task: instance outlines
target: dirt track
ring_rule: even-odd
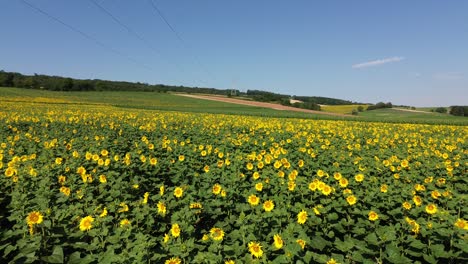
[[[177,94],[175,95],[183,96],[200,99],[224,102],[243,105],[268,108],[278,110],[291,111],[308,113],[315,114],[333,116],[349,117],[350,115],[335,113],[325,112],[298,108],[280,105],[280,104],[267,103],[263,102],[251,101],[244,100],[218,96],[200,95],[184,94]]]

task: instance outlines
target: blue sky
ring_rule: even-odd
[[[2,28],[2,38],[0,46],[0,69],[28,74],[36,73],[94,79],[122,80],[216,88],[256,89],[295,95],[324,96],[373,103],[380,101],[416,106],[445,106],[468,103],[468,1],[439,1],[433,0],[405,1],[282,1],[268,0],[249,1],[191,0],[152,0],[179,36],[173,32],[152,7],[149,0],[94,0],[124,25],[120,25],[91,1],[25,0],[92,38],[91,40],[24,4],[21,0],[1,2],[0,21]]]

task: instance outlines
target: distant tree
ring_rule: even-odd
[[[357,111],[359,112],[363,112],[364,111],[364,107],[360,105],[359,107],[358,105]]]
[[[354,115],[358,115],[359,111],[360,110],[354,109],[353,108],[351,114]]]
[[[416,110],[416,107],[412,106],[414,107],[410,107],[411,110]]]
[[[468,116],[468,106],[451,106],[450,109],[450,113],[451,115],[460,116]]]
[[[437,107],[439,108],[435,108],[434,111],[440,113],[447,113],[447,109],[444,107]]]

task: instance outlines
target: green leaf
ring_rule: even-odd
[[[326,246],[330,244],[330,242],[329,242],[322,237],[323,236],[318,235],[318,236],[312,238],[310,243],[312,248],[316,249],[320,251],[322,251]]]
[[[64,259],[63,250],[61,246],[55,246],[53,250],[52,255],[43,257],[41,259],[46,262],[51,263],[64,263]]]
[[[370,233],[367,237],[366,235],[365,242],[366,240],[369,244],[377,246],[380,244],[378,240],[377,235],[374,233]]]
[[[425,261],[432,264],[436,264],[438,263],[436,259],[431,255],[424,254],[423,257]]]

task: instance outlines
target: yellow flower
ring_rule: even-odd
[[[255,189],[260,192],[261,191],[263,190],[263,185],[260,181],[260,183],[255,184]]]
[[[143,204],[147,204],[149,196],[149,192],[145,192],[144,197],[142,202]]]
[[[205,233],[202,237],[202,241],[206,241],[209,240],[209,236],[206,234]]]
[[[304,250],[304,249],[306,245],[306,241],[302,239],[299,239],[295,241],[300,245],[303,250]]]
[[[370,222],[371,221],[376,221],[379,217],[377,213],[373,211],[370,211],[368,214]]]
[[[412,206],[409,202],[405,201],[402,205],[404,209],[408,210],[411,209]]]
[[[102,174],[102,175],[99,176],[99,179],[100,183],[106,183],[107,181],[107,180],[106,176]]]
[[[413,198],[413,202],[414,202],[416,206],[420,206],[422,204],[422,200],[421,197],[417,196],[414,196]]]
[[[288,190],[290,191],[294,191],[295,187],[296,187],[296,183],[293,181],[288,181]]]
[[[332,258],[330,259],[325,263],[328,264],[339,264],[335,259]]]
[[[162,214],[164,216],[166,213],[166,207],[164,203],[160,201],[157,204],[158,213]]]
[[[276,249],[280,249],[283,247],[283,243],[284,244],[282,239],[280,235],[279,234],[275,234],[273,238],[274,238],[274,245]]]
[[[336,172],[336,174],[335,172],[333,176],[334,178],[334,179],[338,181],[342,178],[342,174],[338,172]]]
[[[94,220],[95,219],[91,216],[87,216],[83,218],[82,218],[80,222],[79,227],[81,231],[87,231],[91,229],[92,227],[92,223]]]
[[[235,261],[233,260],[226,260],[224,264],[235,264]]]
[[[132,224],[131,223],[128,219],[124,219],[120,221],[120,227],[128,227]]]
[[[124,202],[122,202],[121,204],[120,202],[121,209],[118,210],[119,213],[125,212],[129,211],[129,209],[128,205]]]
[[[163,243],[167,243],[169,241],[170,237],[167,233],[165,235],[164,233],[163,242]]]
[[[219,195],[221,192],[222,188],[220,184],[216,183],[212,188],[212,193],[216,195]]]
[[[58,178],[58,182],[62,185],[64,185],[66,180],[66,176],[60,175]]]
[[[176,223],[177,224],[172,224],[171,230],[170,230],[173,237],[179,237],[180,235],[180,228],[178,224]]]
[[[409,164],[408,160],[404,159],[406,160],[402,160],[400,164],[402,166],[400,167],[407,168]]]
[[[354,205],[357,201],[356,197],[353,195],[349,196],[346,198],[346,202],[347,201],[349,205]]]
[[[380,189],[382,193],[386,193],[388,190],[388,186],[385,184],[383,184]]]
[[[318,176],[321,177],[325,176],[325,172],[322,170],[318,170],[317,173]]]
[[[61,165],[63,160],[62,158],[56,158],[55,161],[56,166],[57,165]]]
[[[345,178],[341,178],[339,181],[339,183],[340,187],[345,188],[348,186],[348,180]]]
[[[461,229],[468,230],[468,221],[459,218],[459,220],[458,218],[454,224],[457,227]]]
[[[183,195],[183,189],[180,187],[176,187],[174,191],[174,196],[178,198],[181,198]]]
[[[213,240],[218,241],[223,240],[224,235],[224,231],[220,228],[212,228],[210,231],[211,238],[213,238]]]
[[[441,195],[439,191],[435,190],[431,192],[431,197],[434,199],[438,199]]]
[[[70,188],[63,186],[60,188],[60,192],[67,196],[70,196],[71,191]]]
[[[252,170],[254,168],[253,164],[249,162],[246,166],[246,167],[248,170]]]
[[[259,204],[260,200],[260,198],[253,194],[248,197],[248,201],[250,205],[255,206]]]
[[[191,203],[189,207],[191,209],[201,209],[203,207],[201,203],[195,202],[197,203]]]
[[[420,230],[420,226],[416,221],[411,219],[412,218],[406,217],[405,220],[412,228],[412,230],[411,231],[416,234],[418,234]]]
[[[99,215],[101,218],[107,216],[108,212],[106,207],[105,207],[100,215]]]
[[[260,243],[254,242],[249,242],[248,245],[249,253],[250,251],[251,255],[257,258],[258,258],[262,257],[263,253],[262,247]]]
[[[163,196],[165,191],[165,188],[163,184],[162,186],[160,186],[159,190],[160,188],[160,195]]]
[[[302,210],[302,211],[298,213],[297,217],[298,218],[297,221],[299,224],[304,224],[306,222],[307,218],[307,212],[304,210]]]
[[[35,224],[39,224],[43,222],[43,216],[40,212],[36,211],[32,211],[34,212],[29,213],[26,219],[28,225],[30,225],[30,226]]]
[[[426,212],[429,214],[435,214],[437,211],[437,207],[436,205],[431,203],[432,204],[427,205],[425,208]]]
[[[356,182],[362,182],[364,179],[364,175],[362,174],[357,174],[355,177]]]
[[[331,193],[333,189],[331,189],[333,188],[327,185],[325,185],[322,189],[322,194],[323,194],[327,196]]]
[[[181,264],[182,262],[183,261],[179,258],[177,257],[173,258],[175,257],[172,258],[165,261],[165,264]]]
[[[313,209],[315,215],[321,215],[320,210],[319,212],[319,208],[323,208],[323,206],[321,205],[317,205],[319,206],[315,206]]]
[[[268,200],[263,203],[263,207],[266,212],[269,212],[273,210],[274,208],[274,202],[272,200]]]

